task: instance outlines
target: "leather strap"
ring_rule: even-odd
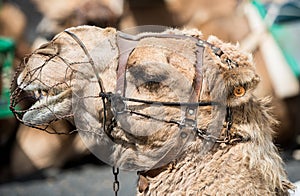
[[[196,61],[197,61],[195,67],[195,74],[192,86],[193,86],[193,90],[189,100],[190,103],[194,103],[198,102],[200,94],[200,92],[202,88],[202,83],[203,79],[201,69],[202,69],[203,61],[204,46],[199,46],[197,47],[196,58],[197,56]],[[183,119],[183,125],[192,126],[197,127],[197,117],[198,105],[193,105],[195,106],[187,106],[185,110],[185,119]]]
[[[126,82],[126,69],[129,56],[133,50],[134,50],[137,45],[139,40],[127,39],[121,36],[119,32],[117,35],[117,43],[119,50],[119,59],[117,71],[117,80],[116,93],[120,95],[125,96]]]

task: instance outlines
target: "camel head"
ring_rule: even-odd
[[[85,142],[98,157],[108,163],[125,169],[144,170],[162,166],[174,160],[193,145],[200,153],[211,149],[214,143],[219,140],[230,142],[227,137],[232,136],[232,142],[249,140],[249,134],[236,132],[232,133],[228,129],[237,122],[245,123],[248,118],[239,113],[240,118],[234,117],[238,108],[245,108],[253,98],[252,93],[259,81],[251,56],[240,51],[238,46],[223,42],[214,36],[210,36],[208,40],[204,41],[200,32],[196,30],[185,30],[169,29],[161,33],[143,33],[133,36],[118,32],[112,28],[105,29],[87,26],[73,27],[55,36],[53,40],[37,49],[25,60],[17,77],[17,86],[12,92],[12,102],[11,107],[18,118],[25,124],[43,129],[55,121],[62,119],[66,119],[73,123]]]

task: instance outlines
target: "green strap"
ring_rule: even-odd
[[[269,27],[269,31],[270,31],[273,37],[280,48],[282,53],[294,74],[297,78],[300,78],[300,65],[299,58],[297,58],[298,52],[299,51],[298,46],[299,40],[298,42],[297,36],[299,35],[295,35],[293,34],[295,33],[291,32],[291,28],[286,25],[278,24],[273,24],[273,25]],[[267,11],[264,5],[261,1],[262,0],[252,0],[252,3],[258,11],[262,19],[266,16],[267,12]],[[281,39],[285,39],[285,41],[290,38],[291,42],[288,43],[290,44],[287,48],[284,43],[286,43]],[[295,25],[293,28],[299,29],[299,25],[296,27]]]

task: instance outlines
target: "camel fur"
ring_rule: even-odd
[[[181,129],[175,124],[156,121],[133,114],[116,117],[116,122],[107,133],[103,128],[103,103],[99,96],[100,88],[97,73],[106,92],[115,92],[116,88],[118,59],[122,52],[118,47],[116,30],[112,28],[105,29],[87,26],[68,29],[54,37],[52,41],[38,49],[24,62],[24,69],[17,78],[19,89],[29,92],[43,92],[36,103],[21,116],[24,124],[40,126],[49,124],[58,119],[67,119],[74,124],[91,151],[101,159],[105,159],[110,164],[121,168],[141,171],[139,195],[286,195],[293,186],[288,180],[283,167],[283,163],[273,142],[273,125],[278,122],[271,116],[269,98],[257,98],[252,94],[260,80],[255,71],[255,67],[250,54],[241,52],[238,46],[223,42],[214,36],[208,37],[208,42],[221,49],[224,53],[218,57],[210,47],[206,46],[203,55],[203,64],[201,68],[202,84],[199,101],[218,101],[223,106],[230,107],[232,111],[232,125],[229,132],[230,140],[226,142],[216,143],[197,136],[194,131],[184,130],[186,137],[181,137]],[[152,36],[141,39],[130,54],[127,62],[126,79],[126,97],[164,102],[188,102],[193,89],[193,81],[196,71],[195,65],[198,60],[195,55],[197,48],[194,41],[188,37],[203,38],[202,33],[195,29],[189,30],[168,29],[163,34],[185,35],[181,39],[156,37]],[[218,138],[223,138],[226,133],[225,107],[217,106],[198,107],[197,116],[197,127]],[[127,107],[134,111],[165,120],[181,121],[183,110],[179,107],[161,107],[140,103],[128,103]],[[109,110],[106,123],[112,125],[113,115]],[[242,94],[236,93],[236,88],[243,88]],[[153,169],[159,169],[155,175],[149,175]],[[232,63],[228,64],[228,58]]]

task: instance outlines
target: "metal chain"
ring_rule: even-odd
[[[112,170],[114,175],[113,190],[115,194],[115,196],[119,195],[118,194],[119,188],[118,173],[119,175],[119,168],[112,167]]]
[[[210,134],[211,133],[207,133],[205,129],[195,128],[197,135],[205,140],[218,143],[226,143],[230,142],[231,138],[230,134],[230,130],[232,125],[232,112],[230,107],[226,107],[226,112],[225,121],[226,123],[225,138],[222,139]]]

